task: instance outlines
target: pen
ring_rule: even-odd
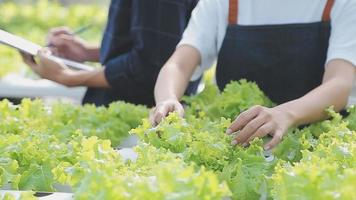
[[[76,30],[71,34],[75,35],[78,35],[86,31],[92,27],[94,25],[92,24],[88,24],[88,25],[81,27]]]

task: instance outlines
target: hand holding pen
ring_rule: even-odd
[[[52,53],[57,56],[75,61],[80,62],[84,62],[90,60],[88,57],[89,54],[88,51],[90,48],[88,44],[83,40],[76,35],[82,33],[88,29],[93,25],[87,25],[73,32],[69,28],[65,27],[61,27],[52,29],[49,33],[47,37],[47,45],[50,49]]]
[[[58,35],[63,34],[75,36],[77,36],[85,32],[90,29],[93,25],[94,24],[89,24],[84,26],[83,26],[79,28],[74,31],[72,31],[67,27],[60,27],[52,29],[50,31],[47,37],[47,42],[48,42],[52,39],[50,38]],[[46,45],[49,47],[53,44],[49,43]]]

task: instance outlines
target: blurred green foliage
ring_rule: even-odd
[[[44,0],[39,0],[32,3],[20,4],[15,1],[7,1],[0,3],[0,29],[2,29],[23,37],[39,44],[45,45],[46,36],[49,30],[54,27],[67,26],[72,29],[75,30],[87,25],[92,24],[92,27],[79,36],[92,43],[100,43],[100,42],[106,21],[107,13],[107,9],[106,5],[90,4],[73,4],[66,7],[54,1]],[[0,78],[11,72],[18,72],[22,69],[25,69],[20,57],[17,51],[8,47],[0,45]]]

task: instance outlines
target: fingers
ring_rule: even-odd
[[[247,146],[254,138],[261,138],[267,135],[273,135],[273,139],[264,146],[265,149],[268,150],[273,148],[280,143],[286,130],[290,127],[292,123],[284,112],[280,112],[280,110],[272,108],[267,108],[260,106],[255,106],[247,111],[242,113],[233,123],[226,133],[232,133],[236,131],[240,131],[236,137],[232,142],[232,145],[236,145],[239,144],[243,146]]]
[[[265,124],[268,120],[268,118],[260,115],[260,116],[257,117],[251,120],[240,132],[237,136],[234,143],[239,144],[243,144],[241,145],[245,146],[247,145],[247,141],[251,136],[255,134],[257,130]]]
[[[240,130],[248,124],[251,120],[257,116],[262,109],[262,107],[260,106],[255,106],[250,109],[240,114],[237,118],[227,130],[226,132],[227,134],[231,134],[232,133]]]
[[[58,35],[57,37],[53,37],[51,41],[50,40],[51,47],[55,47],[56,48],[60,51],[63,51],[73,44],[73,36],[67,35]]]
[[[49,47],[52,43],[52,40],[58,36],[61,35],[71,35],[74,33],[67,27],[56,27],[58,28],[54,28],[50,30],[47,36],[47,43]]]
[[[59,71],[64,69],[68,69],[68,67],[58,60],[56,59],[50,58],[51,52],[48,48],[42,48],[38,53],[38,55],[37,55],[40,60],[40,64],[46,69],[42,69],[47,72],[54,71],[59,72]]]
[[[276,146],[282,141],[284,133],[282,130],[277,130],[274,134],[272,140],[265,145],[264,148],[265,150],[269,150],[275,147]]]
[[[49,48],[43,48],[38,51],[38,56],[43,56],[41,57],[51,55],[51,52]]]
[[[41,63],[43,63],[46,67],[46,63],[50,62],[49,61],[48,56],[52,54],[51,53],[49,49],[48,48],[44,48],[40,50],[39,51],[37,55]]]
[[[250,142],[255,138],[261,138],[273,132],[274,128],[274,125],[271,123],[267,123],[265,124],[258,129],[252,136],[245,141],[245,143],[249,143]]]
[[[150,110],[149,117],[149,122],[150,122],[152,126],[156,126],[155,123],[155,119],[154,121],[155,117],[155,112],[156,108],[154,107]]]
[[[168,114],[170,111],[171,110],[170,105],[162,105],[164,106],[159,106],[157,107],[155,112],[154,115],[154,126],[158,125]]]
[[[56,36],[57,35],[62,34],[66,34],[70,35],[73,34],[73,33],[69,27],[61,26],[63,27],[59,27],[53,28],[49,31],[48,35]]]
[[[54,51],[53,51],[57,56],[65,58],[69,58],[74,55],[71,55],[73,48],[77,47],[78,49],[78,45],[81,45],[77,42],[80,41],[73,36],[71,35],[58,35],[58,36],[53,38],[51,41],[51,49],[54,49]]]
[[[68,53],[68,49],[70,49],[75,43],[74,39],[75,41],[74,36],[65,34],[60,34],[56,36],[51,38],[50,42],[49,40],[51,50],[53,50],[53,53],[58,56],[62,57],[66,57],[66,56]]]
[[[182,117],[184,116],[184,109],[182,105],[177,101],[178,102],[165,102],[161,104],[157,105],[157,107],[151,110],[149,119],[152,125],[153,126],[157,126],[168,114],[172,112],[177,112],[181,118]]]
[[[174,107],[174,111],[176,111],[179,115],[180,117],[184,117],[184,110],[183,106],[179,103],[177,104],[175,104]]]
[[[57,56],[62,57],[59,52],[57,48],[52,46],[53,47],[48,47],[53,55]]]
[[[20,53],[22,57],[23,62],[31,68],[33,69],[38,67],[37,66],[37,65],[32,55],[30,55],[26,53],[20,52]]]

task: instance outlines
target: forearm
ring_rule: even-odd
[[[93,62],[99,62],[100,58],[100,47],[96,45],[89,45],[85,48],[87,49],[87,54],[86,61]]]
[[[68,72],[68,75],[63,78],[65,80],[59,80],[58,82],[69,87],[76,87],[80,86],[98,88],[110,88],[109,84],[106,79],[104,71],[104,69],[96,69],[98,70],[90,71],[91,72],[85,71],[72,71]]]
[[[278,106],[280,108],[288,111],[292,117],[295,126],[297,126],[314,122],[324,119],[328,115],[325,111],[328,107],[333,106],[336,111],[339,111],[345,107],[351,89],[343,83],[340,83],[340,80],[335,79],[323,84],[317,88],[301,98]]]
[[[155,97],[156,103],[171,99],[172,100],[179,100],[183,95],[189,81],[186,77],[187,77],[179,68],[175,63],[167,63],[162,69],[158,77],[155,88]]]
[[[190,46],[180,46],[176,51],[161,70],[158,77],[155,88],[155,99],[157,104],[164,101],[169,100],[180,100],[184,93],[189,83],[191,77],[196,67],[200,61],[200,55],[198,51],[194,48]]]
[[[342,60],[335,60],[330,62],[326,68],[326,70],[323,83],[318,87],[304,96],[298,99],[281,105],[276,107],[286,111],[290,115],[295,126],[306,124],[314,122],[319,121],[327,117],[325,110],[331,106],[333,106],[336,111],[342,110],[346,105],[354,83],[355,71],[354,66],[347,62]]]

